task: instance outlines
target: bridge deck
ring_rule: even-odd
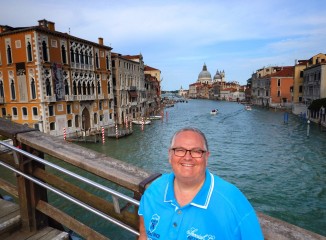
[[[50,227],[46,227],[35,232],[26,232],[21,230],[21,220],[19,206],[14,203],[0,199],[0,239],[7,240],[45,240],[54,239],[61,240],[69,239],[68,233],[60,231],[56,229]]]

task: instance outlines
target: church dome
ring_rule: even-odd
[[[206,63],[205,65],[204,63],[202,71],[199,73],[198,78],[198,82],[210,82],[211,80],[211,75],[209,71],[207,69]]]
[[[219,71],[217,70],[216,74],[214,76],[214,80],[221,80],[222,78],[222,77]]]

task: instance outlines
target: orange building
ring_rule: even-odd
[[[95,43],[60,32],[55,30],[55,23],[45,20],[39,20],[38,26],[16,28],[8,26],[0,25],[0,117],[5,117],[19,123],[27,125],[53,135],[62,135],[64,127],[68,133],[73,132],[92,129],[114,125],[113,102],[113,92],[111,72],[111,47],[103,45],[103,39],[99,37],[99,42]]]
[[[292,103],[292,93],[293,85],[294,67],[292,66],[283,66],[280,70],[275,73],[274,73],[269,76],[270,80],[270,96],[271,100],[270,102],[270,106],[284,106],[288,105]]]

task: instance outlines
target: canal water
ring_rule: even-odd
[[[106,138],[105,144],[97,143],[78,143],[81,145],[109,156],[129,163],[153,172],[167,172],[171,171],[168,161],[168,149],[171,137],[175,131],[183,127],[192,126],[201,129],[206,135],[211,153],[209,161],[209,169],[214,173],[236,185],[248,198],[256,210],[317,233],[326,236],[326,128],[323,132],[317,124],[312,123],[308,125],[306,120],[291,114],[286,119],[283,112],[253,107],[252,111],[246,111],[243,105],[237,103],[206,100],[189,100],[188,103],[178,103],[173,107],[165,109],[164,120],[153,120],[151,125],[145,125],[143,131],[139,125],[133,125],[134,134],[120,139]],[[68,209],[73,215],[112,239],[136,239],[134,235],[118,227],[115,227],[96,216],[85,214],[85,210],[74,207],[62,200],[50,195],[50,199],[55,205]],[[210,111],[216,108],[220,111],[217,115],[211,115]]]
[[[133,126],[134,133],[128,137],[117,139],[107,139],[104,145],[100,144],[83,144],[84,146],[151,171],[156,172],[167,172],[171,170],[168,161],[168,149],[171,137],[175,131],[183,127],[190,126],[197,127],[203,131],[207,138],[211,155],[209,161],[209,169],[214,173],[233,183],[241,189],[253,205],[256,210],[326,236],[326,131],[322,131],[317,125],[312,123],[308,126],[307,121],[290,113],[286,119],[283,112],[253,107],[252,111],[245,110],[243,105],[237,103],[205,100],[191,100],[186,103],[177,103],[174,107],[166,108],[164,120],[154,120],[151,125],[145,125],[143,131],[139,125]],[[219,113],[211,116],[210,110],[218,107]],[[120,239],[120,230],[117,236],[111,239]]]

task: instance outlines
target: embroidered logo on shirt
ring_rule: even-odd
[[[154,232],[156,228],[159,223],[160,218],[161,217],[156,214],[154,214],[151,219],[150,222],[149,230],[152,234],[153,230]]]
[[[198,229],[192,228],[188,230],[187,231],[187,240],[214,240],[215,238],[215,236],[206,234],[207,235],[200,235],[195,233],[199,230]]]

